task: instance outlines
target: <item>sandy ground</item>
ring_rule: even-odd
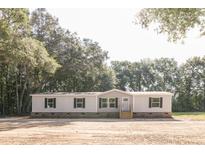
[[[0,144],[205,144],[205,121],[174,120],[168,119],[157,119],[153,120],[133,119],[128,120],[116,119],[31,119],[23,117],[17,118],[0,118]]]

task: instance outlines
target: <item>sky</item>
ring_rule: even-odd
[[[205,38],[199,36],[198,30],[193,30],[189,32],[184,44],[178,43],[171,43],[167,41],[167,36],[163,34],[158,34],[152,29],[142,29],[140,25],[134,24],[135,14],[141,10],[139,9],[112,9],[108,8],[104,9],[103,8],[99,9],[95,8],[90,9],[82,8],[83,9],[77,8],[62,9],[58,8],[59,9],[47,9],[51,14],[59,18],[59,22],[62,27],[77,33],[79,37],[84,38],[89,38],[93,40],[98,42],[101,47],[108,52],[109,59],[108,63],[113,60],[128,60],[133,62],[145,58],[151,58],[151,59],[163,57],[175,58],[178,62],[180,64],[184,62],[189,58],[195,56],[201,56],[205,55]]]

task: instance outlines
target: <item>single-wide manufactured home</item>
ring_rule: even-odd
[[[116,89],[103,92],[77,92],[71,93],[63,92],[51,93],[31,94],[32,98],[32,117],[57,117],[80,118],[125,118],[148,117],[171,117],[172,99],[172,93],[166,92],[131,92],[123,91]]]

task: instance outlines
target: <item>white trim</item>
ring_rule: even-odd
[[[116,97],[108,97],[108,99],[109,104],[109,108],[116,108],[116,103]],[[110,103],[114,103],[114,107],[110,107]],[[110,99],[114,99],[115,101],[113,102],[111,102],[109,101]]]
[[[128,99],[128,103],[129,101],[129,97],[122,97],[122,101],[123,103],[123,99],[126,98]]]
[[[101,108],[109,108],[109,101],[107,100],[110,100],[106,97],[100,97],[101,99]],[[103,104],[102,99],[106,99],[107,101],[106,100],[107,106],[108,107],[103,107],[102,104],[102,102]],[[105,103],[105,102],[104,101],[104,103]]]
[[[125,98],[126,98],[129,100],[127,101],[129,106],[130,112],[132,110],[130,104],[130,102],[129,97],[122,97],[122,103],[122,105],[124,101],[123,100]]]
[[[97,94],[89,95],[83,95],[69,94],[70,95],[66,94],[45,94],[41,93],[43,94],[31,94],[29,95],[33,97],[33,96],[37,97],[35,96],[40,97],[58,97],[56,96],[61,97],[92,97],[97,96]]]
[[[115,89],[111,89],[113,90],[106,91],[102,93],[96,95],[98,95],[98,96],[106,94],[112,92],[117,92],[129,95],[133,95],[128,92],[126,92],[121,90]]]
[[[161,91],[154,91],[138,92],[128,92],[117,89],[113,89],[108,91],[102,92],[91,92],[87,94],[86,94],[82,92],[82,94],[68,93],[64,92],[60,93],[52,93],[54,94],[50,93],[46,94],[45,93],[35,94],[30,94],[30,96],[47,97],[61,96],[64,97],[90,97],[103,95],[111,92],[117,92],[122,93],[124,94],[133,96],[134,95],[147,95],[154,96],[158,95],[156,96],[161,96],[168,95],[173,96],[173,93]]]
[[[157,96],[155,97],[167,95],[173,96],[174,94],[169,92],[157,91],[148,91],[144,92],[130,92],[131,95],[142,95],[142,96],[144,95]]]
[[[160,108],[160,102],[160,97],[151,97],[151,108]],[[153,103],[158,103],[159,105],[159,106],[152,106]],[[153,99],[159,99],[159,101],[155,102],[152,102]]]
[[[76,98],[76,108],[73,109],[86,109],[84,108],[83,107],[83,99],[85,99],[85,103],[86,103],[86,99],[83,97],[74,97],[75,100]],[[82,102],[77,102],[77,99],[82,99]],[[82,105],[82,107],[78,107],[78,103],[81,103]]]
[[[45,109],[49,109],[54,108],[55,110],[54,103],[55,102],[54,99],[56,98],[46,98],[47,100],[47,107],[45,108],[44,106]],[[50,107],[49,103],[53,104],[51,106],[53,107]],[[49,100],[52,100],[50,103]],[[45,102],[44,101],[44,103],[45,103]]]

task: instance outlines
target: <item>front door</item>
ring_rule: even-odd
[[[122,111],[123,112],[129,112],[130,111],[130,107],[129,98],[125,97],[123,98],[122,99],[122,109],[121,107]]]

